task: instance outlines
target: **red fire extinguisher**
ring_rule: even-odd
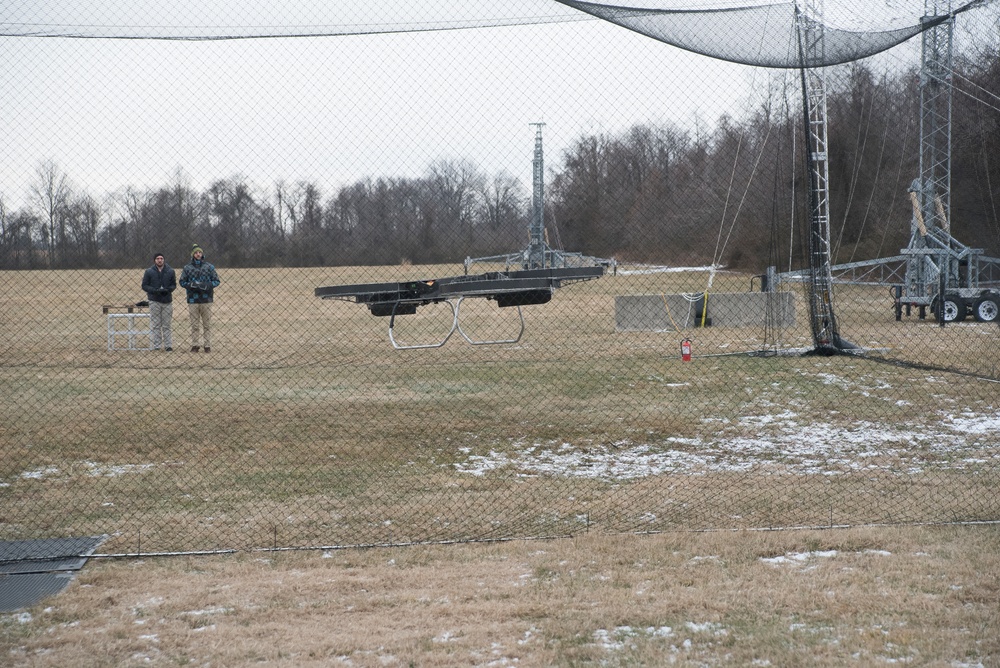
[[[684,339],[681,343],[681,348],[682,360],[686,362],[691,361],[692,357],[692,347],[690,339]]]

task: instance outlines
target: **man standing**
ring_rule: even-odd
[[[167,351],[172,351],[172,337],[171,333],[172,313],[172,292],[176,289],[177,283],[174,269],[166,263],[163,253],[155,253],[153,265],[145,270],[142,281],[142,288],[148,295],[153,350],[159,350],[161,346]]]
[[[221,284],[214,266],[204,260],[203,250],[195,243],[191,252],[191,262],[184,266],[180,279],[180,285],[186,289],[192,340],[191,352],[199,352],[199,339],[202,338],[204,351],[208,354],[211,350],[211,307],[214,296],[214,288]]]

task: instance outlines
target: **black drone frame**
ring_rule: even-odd
[[[518,343],[524,331],[524,320],[521,306],[548,303],[552,298],[555,289],[567,284],[599,278],[604,274],[603,266],[517,270],[393,283],[363,284],[317,287],[314,294],[319,298],[347,301],[367,305],[373,316],[390,317],[388,332],[390,341],[395,349],[439,348],[443,346],[456,331],[472,345],[488,345]],[[460,309],[462,301],[467,298],[482,298],[495,301],[499,307],[517,307],[521,328],[515,338],[496,340],[474,340],[463,331],[460,324]],[[395,316],[415,314],[419,306],[446,302],[452,310],[452,323],[449,331],[440,342],[404,346],[394,338]]]

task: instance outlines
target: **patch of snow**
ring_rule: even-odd
[[[433,642],[442,643],[453,642],[457,639],[457,635],[454,631],[448,630],[443,632],[434,638],[433,637]]]
[[[233,611],[233,608],[225,608],[222,607],[218,608],[212,608],[208,609],[187,611],[179,613],[183,615],[200,616],[216,614],[225,614]]]
[[[594,632],[595,642],[602,648],[607,651],[614,651],[622,649],[624,646],[624,642],[613,640],[610,633],[604,629],[599,629]]]
[[[803,565],[816,559],[837,557],[838,550],[828,550],[826,551],[816,551],[792,553],[788,553],[774,557],[761,557],[759,560],[763,563],[775,566],[789,565]],[[892,556],[891,551],[868,549],[854,554],[859,554],[877,556]]]
[[[524,645],[530,642],[537,631],[536,627],[532,627],[526,630],[523,637],[517,641],[518,645]]]
[[[956,470],[977,467],[1000,455],[1000,444],[985,447],[976,437],[1000,432],[1000,416],[967,414],[949,417],[944,415],[939,422],[928,424],[886,424],[864,421],[847,426],[818,422],[806,422],[795,412],[784,410],[775,414],[743,417],[736,425],[706,419],[704,424],[713,426],[711,439],[670,437],[656,443],[635,443],[625,440],[609,445],[574,445],[566,442],[532,443],[514,439],[507,448],[494,448],[484,455],[466,454],[465,460],[450,464],[459,472],[480,477],[505,468],[522,477],[561,476],[597,479],[610,482],[631,480],[668,473],[689,474],[747,471],[756,467],[775,474],[814,475],[840,475],[851,472],[889,471],[916,474],[931,468]]]
[[[955,431],[960,433],[977,435],[996,434],[1000,434],[1000,415],[987,416],[969,413],[964,413],[946,420],[945,425]]]
[[[90,461],[84,461],[79,463],[86,468],[86,474],[93,477],[116,477],[130,473],[142,472],[153,468],[155,464],[125,464],[121,465],[101,464]],[[18,477],[25,479],[43,480],[60,474],[61,470],[56,467],[48,467],[34,470],[22,472]]]
[[[721,269],[721,267],[711,266],[673,267],[658,265],[640,265],[634,269],[617,269],[617,274],[622,275],[644,275],[664,273],[705,272],[712,272]]]
[[[82,462],[89,470],[89,475],[97,477],[117,477],[126,473],[141,472],[153,468],[154,464],[130,464],[120,465],[100,464],[88,461]]]
[[[615,651],[624,649],[629,641],[642,637],[653,638],[666,638],[673,635],[673,630],[670,626],[652,627],[646,627],[639,630],[629,626],[619,626],[610,631],[603,629],[596,630],[593,634],[595,641],[599,646],[608,651]]]
[[[686,628],[695,633],[706,633],[717,636],[725,636],[728,632],[719,624],[712,622],[708,622],[698,623],[689,621],[685,623]]]
[[[801,564],[815,558],[830,558],[837,555],[837,550],[831,550],[827,551],[815,551],[795,553],[788,553],[774,557],[769,558],[761,557],[760,561],[767,564],[778,566],[788,564]]]
[[[23,479],[36,479],[40,480],[46,477],[58,474],[60,469],[53,467],[48,467],[43,469],[39,469],[32,471],[28,471],[21,473],[19,477]]]

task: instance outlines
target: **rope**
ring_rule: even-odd
[[[735,174],[738,164],[744,136],[745,130],[740,136],[737,145],[736,156],[734,157],[733,166],[727,191],[720,223],[720,227],[715,249],[713,256],[713,265],[718,262],[720,254],[720,246],[722,243],[723,232],[725,228],[725,220],[727,213],[734,180],[735,180]]]
[[[0,33],[0,37],[52,38],[63,39],[142,41],[171,41],[194,42],[320,38],[449,31],[527,25],[539,25],[601,20],[576,11],[549,15],[526,15],[466,20],[440,20],[310,25],[294,24],[279,27],[285,31],[276,31],[274,25],[246,26],[247,33],[230,32],[234,26],[224,25],[204,25],[195,27],[218,32],[214,34],[181,33],[175,34],[154,34],[149,26],[140,25],[32,23],[7,24],[10,28]],[[190,26],[161,26],[161,29],[189,30]]]
[[[863,132],[860,122],[858,129],[847,199],[843,209],[843,216],[839,235],[836,242],[831,250],[831,259],[838,257],[840,248],[842,244],[850,209],[856,193],[858,180],[859,164],[863,159],[867,144],[871,123],[872,113],[870,104],[866,115],[865,99],[862,99],[861,116],[865,119]],[[858,239],[855,243],[855,251],[860,240],[860,233]],[[852,73],[857,73],[858,68],[852,68]],[[871,95],[874,97],[874,90]]]
[[[953,70],[952,76],[965,82],[974,88],[997,100],[1000,104],[1000,95],[994,93],[988,89],[978,84],[974,81],[963,75],[959,72]],[[953,85],[953,90],[963,94],[981,103],[995,111],[1000,111],[1000,107],[995,106],[990,104],[983,99]]]
[[[685,329],[691,321],[691,310],[694,304],[703,299],[703,304],[701,312],[700,327],[704,328],[707,320],[707,304],[709,293],[707,288],[704,292],[696,293],[682,293],[681,296],[689,303],[687,315],[685,321]],[[713,266],[709,273],[714,277],[715,267]]]
[[[850,256],[847,261],[853,262],[864,234],[865,228],[871,212],[877,185],[881,175],[882,167],[882,159],[884,155],[888,136],[889,122],[883,124],[883,133],[876,165],[875,175],[871,182],[871,189],[863,218]],[[844,221],[838,241],[838,249],[842,240],[850,204],[853,199],[854,190],[857,182],[857,171],[855,169],[851,187],[851,195],[844,213]],[[865,132],[867,145],[867,137],[871,122],[871,114],[869,114]],[[885,88],[885,77],[883,77],[883,88]]]
[[[746,184],[745,188],[735,212],[724,242],[720,245],[718,239],[712,267],[720,266],[722,254],[723,255],[730,239],[740,213],[745,202],[761,161],[769,139],[772,123],[768,122],[766,131],[759,151]],[[723,212],[723,220],[720,226],[720,240],[725,223],[726,209],[728,208],[729,192],[727,192],[726,205]],[[733,174],[730,181],[730,193],[731,191],[736,169],[737,158],[734,162]],[[767,119],[771,118],[770,95],[767,106]],[[741,134],[740,146],[743,138]]]
[[[789,131],[791,135],[791,151],[790,155],[791,169],[791,196],[790,207],[788,272],[792,271],[793,267],[794,251],[794,235],[796,223],[795,213],[797,209],[796,205],[797,165],[797,156],[796,152],[798,131],[795,128],[793,123],[789,122]],[[786,87],[785,92],[786,114],[786,118],[791,119],[791,112]]]
[[[675,331],[681,331],[672,317],[665,294],[661,294],[661,298],[665,307],[666,312],[669,320]]]

